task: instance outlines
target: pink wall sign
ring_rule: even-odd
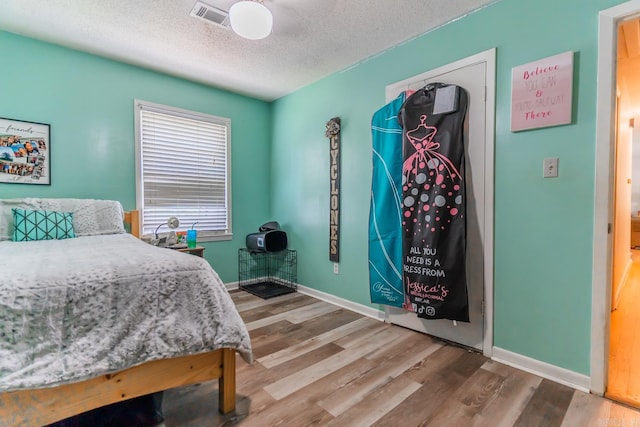
[[[571,123],[572,107],[573,57],[573,51],[567,52],[522,65],[512,69],[511,131],[515,132],[523,130],[567,124]]]

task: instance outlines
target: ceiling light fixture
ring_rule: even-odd
[[[271,33],[273,24],[273,17],[271,11],[263,4],[262,0],[244,0],[233,4],[229,10],[229,18],[231,27],[234,32],[240,36],[247,39],[254,40],[262,39],[266,37]]]

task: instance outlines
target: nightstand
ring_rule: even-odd
[[[205,248],[201,246],[197,246],[193,248],[184,247],[186,248],[175,248],[169,247],[167,248],[172,249],[181,252],[187,253],[201,257],[203,257],[203,253],[205,249]]]

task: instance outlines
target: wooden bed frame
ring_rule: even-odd
[[[105,405],[172,388],[217,379],[219,380],[219,411],[224,414],[235,410],[236,391],[235,384],[236,350],[228,348],[224,348],[207,353],[148,362],[116,373],[103,375],[84,381],[48,388],[21,390],[0,393],[0,427],[40,427]],[[139,211],[125,212],[124,222],[130,225],[131,234],[140,238]]]

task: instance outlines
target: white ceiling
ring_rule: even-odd
[[[274,18],[274,31],[267,39],[256,41],[242,39],[231,31],[188,16],[197,0],[0,0],[0,29],[88,52],[266,100],[273,100],[330,74],[347,68],[378,53],[495,1],[487,0],[265,0],[264,4],[272,11]],[[237,0],[203,0],[203,2],[226,11]]]

